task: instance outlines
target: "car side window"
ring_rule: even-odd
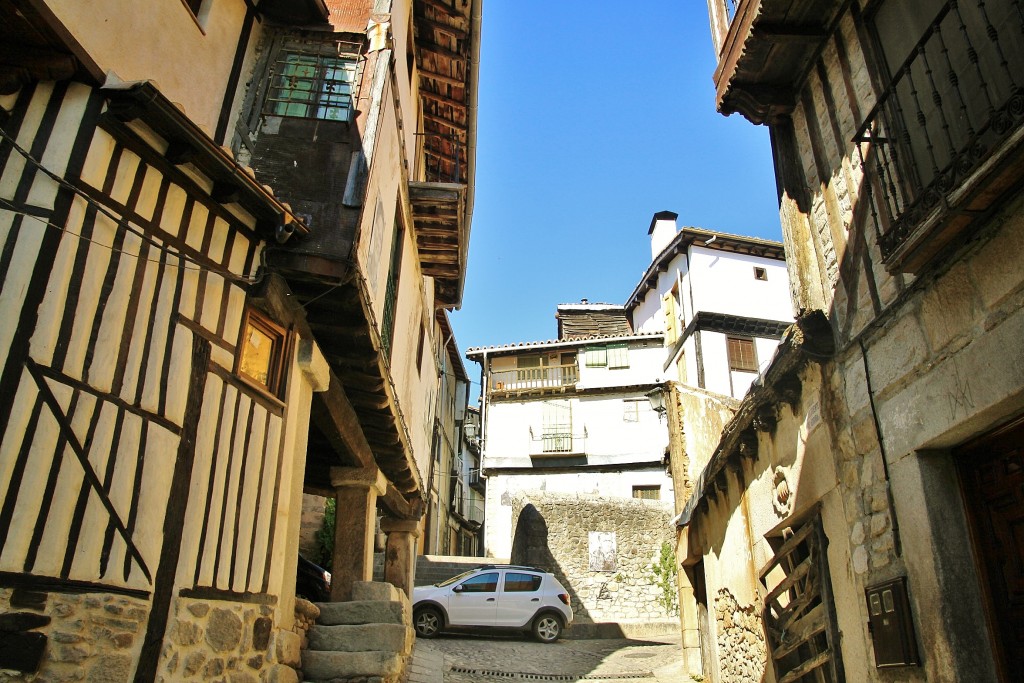
[[[505,576],[504,592],[534,592],[539,589],[542,581],[542,577],[535,575],[522,573],[508,572]]]
[[[498,577],[498,573],[494,572],[474,576],[464,581],[460,586],[463,592],[470,593],[478,593],[495,592],[497,587]]]

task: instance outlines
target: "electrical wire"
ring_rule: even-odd
[[[160,251],[170,254],[194,265],[196,270],[212,272],[230,281],[246,284],[258,282],[263,276],[247,277],[238,275],[226,269],[218,268],[202,263],[182,252],[172,249],[161,243],[143,230],[133,225],[127,218],[119,216],[100,203],[75,184],[47,168],[28,151],[21,147],[7,131],[0,127],[0,137],[38,170],[62,187],[69,190],[114,223]],[[79,239],[89,241],[100,246],[107,246],[89,239],[62,226],[55,224],[16,207],[11,200],[0,198],[7,206],[5,210],[33,218],[48,226],[53,227]],[[108,247],[115,253],[131,254]]]

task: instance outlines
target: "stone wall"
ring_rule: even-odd
[[[726,588],[720,588],[714,600],[714,609],[717,626],[717,649],[719,657],[720,679],[721,683],[746,683],[763,680],[767,661],[767,650],[763,633],[763,626],[755,605],[740,605],[733,594]]]
[[[322,562],[320,547],[317,537],[318,532],[322,529],[324,520],[326,497],[310,494],[302,494],[302,510],[299,535],[299,553],[304,557],[317,564]]]
[[[46,635],[47,640],[39,674],[25,674],[8,670],[0,670],[0,682],[44,680],[53,683],[68,681],[82,681],[100,683],[129,681],[141,646],[149,613],[148,601],[114,594],[94,593],[84,594],[48,593],[0,588],[0,615],[13,619],[15,615],[37,615],[31,619],[40,622],[50,621],[30,631]]]
[[[532,565],[553,572],[570,594],[576,623],[590,623],[632,621],[677,621],[678,614],[662,606],[662,594],[650,565],[658,560],[662,543],[674,541],[669,504],[662,502],[540,492],[527,492],[513,499],[513,517],[516,521],[511,559],[513,563]],[[616,549],[614,568],[609,571],[593,571],[590,564],[590,532],[614,533]]]
[[[233,683],[291,683],[299,680],[295,670],[299,665],[303,634],[275,627],[274,608],[266,605],[195,599],[179,597],[174,602],[158,676],[161,681],[206,681],[229,680]]]

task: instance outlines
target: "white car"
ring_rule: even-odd
[[[532,567],[505,565],[484,565],[458,575],[433,586],[415,587],[412,594],[414,626],[418,637],[431,638],[443,630],[482,627],[527,631],[531,631],[536,639],[545,643],[554,642],[571,623],[573,616],[568,593],[552,574]]]

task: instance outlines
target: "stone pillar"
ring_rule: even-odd
[[[384,518],[381,522],[381,529],[387,533],[387,539],[384,570],[385,576],[385,581],[402,590],[411,598],[415,575],[415,565],[417,542],[421,534],[419,522],[415,520]]]
[[[386,492],[387,480],[377,468],[364,468],[334,467],[330,470],[331,482],[335,489],[336,511],[335,538],[331,572],[332,576],[331,601],[346,601],[351,599],[354,581],[372,581],[372,570],[377,498]]]

